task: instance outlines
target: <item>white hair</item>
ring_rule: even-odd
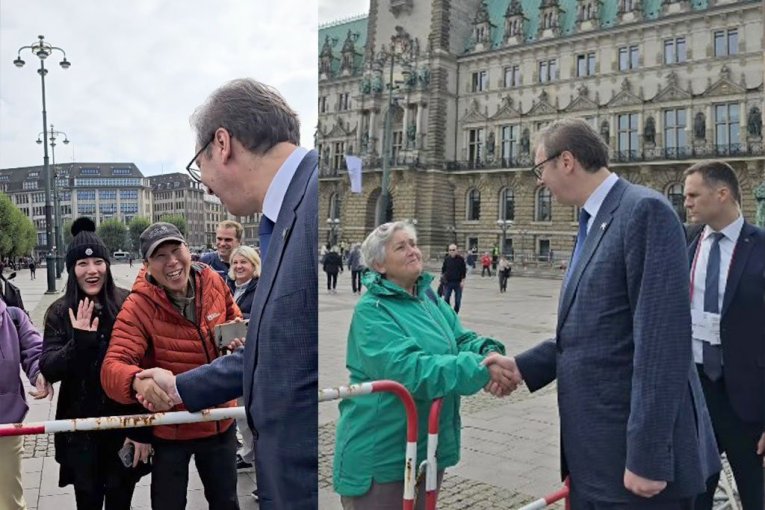
[[[385,249],[388,242],[395,232],[401,230],[405,230],[413,238],[416,244],[417,238],[417,233],[413,226],[409,223],[401,221],[396,221],[383,224],[374,229],[367,237],[361,246],[362,264],[369,268],[374,269],[375,264],[383,264],[385,260]]]

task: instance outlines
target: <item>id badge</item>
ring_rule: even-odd
[[[720,345],[721,341],[720,336],[720,314],[695,310],[691,310],[692,322],[692,337],[707,342],[713,345]]]

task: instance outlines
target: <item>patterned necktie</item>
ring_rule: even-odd
[[[262,214],[259,229],[259,236],[260,248],[261,264],[264,265],[268,251],[269,244],[272,233],[273,232],[274,224],[269,218]]]
[[[712,245],[709,252],[706,270],[704,301],[704,312],[719,313],[719,288],[720,262],[721,256],[719,243],[724,235],[718,232],[710,233],[712,240]],[[703,342],[703,364],[704,372],[711,381],[716,381],[722,377],[722,354],[720,344],[714,345],[708,342]]]
[[[579,215],[579,228],[573,252],[564,283],[564,289],[568,284],[569,280],[574,271],[585,242],[587,234],[587,226],[590,216],[590,215],[586,210],[582,208]]]

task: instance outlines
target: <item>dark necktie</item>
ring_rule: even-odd
[[[271,235],[272,235],[274,224],[269,218],[262,214],[259,227],[260,254],[261,260],[261,264],[265,265],[265,261],[267,254]]]
[[[706,270],[704,301],[704,312],[719,313],[719,288],[720,260],[721,258],[719,242],[724,235],[718,232],[710,233],[712,240],[712,245],[709,252]],[[722,375],[722,354],[720,344],[714,345],[708,342],[703,342],[703,364],[704,372],[711,381],[717,381]]]
[[[574,271],[579,258],[584,246],[587,234],[587,226],[590,216],[590,215],[586,210],[582,208],[579,215],[579,228],[573,252],[564,283],[564,289],[568,284],[569,280]]]

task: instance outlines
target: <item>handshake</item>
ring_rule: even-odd
[[[484,388],[484,390],[497,397],[503,397],[508,395],[524,382],[522,376],[513,357],[504,356],[496,352],[492,352],[485,357],[481,364],[487,367],[490,375],[490,380]]]
[[[159,368],[150,368],[136,374],[132,384],[132,388],[136,393],[136,397],[139,403],[151,412],[166,411],[183,402],[178,392],[175,382],[175,375],[171,372],[165,369]]]

